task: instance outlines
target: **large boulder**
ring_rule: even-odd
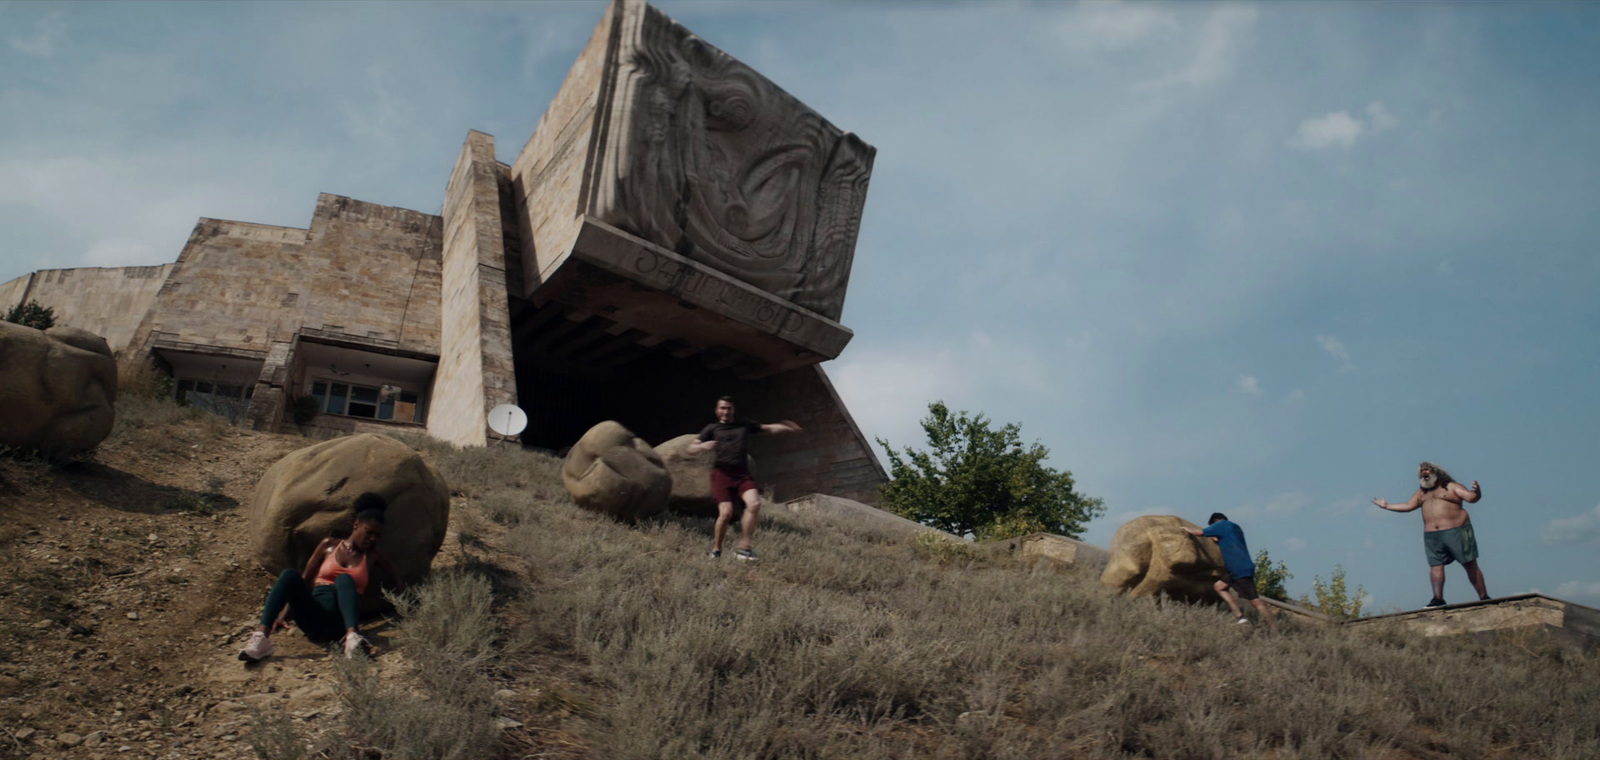
[[[55,327],[44,331],[0,320],[0,446],[62,456],[92,449],[109,435],[114,424],[117,383],[116,363],[104,338],[77,328]]]
[[[381,544],[408,585],[426,576],[443,542],[449,524],[449,490],[439,473],[410,447],[386,435],[362,434],[327,441],[289,453],[266,471],[252,496],[249,515],[250,551],[256,562],[274,575],[286,568],[303,569],[317,543],[329,536],[348,536],[353,527],[355,498],[366,492],[376,493],[389,502]],[[377,583],[370,582],[363,607],[370,610],[384,607]]]
[[[659,513],[666,509],[673,487],[673,479],[662,459],[649,444],[615,421],[605,421],[591,428],[570,450],[563,464],[562,473],[563,484],[578,506],[630,522]]]
[[[698,434],[686,434],[669,440],[655,447],[654,451],[662,460],[671,478],[671,489],[667,505],[669,510],[682,514],[707,517],[717,516],[717,505],[711,491],[710,473],[715,461],[715,453],[711,450],[692,452],[687,448],[698,440]],[[742,503],[735,506],[742,509]]]
[[[1111,542],[1109,558],[1101,582],[1114,590],[1125,591],[1131,596],[1144,597],[1159,594],[1186,601],[1202,601],[1216,599],[1213,583],[1226,573],[1221,551],[1213,540],[1188,534],[1183,528],[1197,526],[1177,516],[1155,515],[1134,518],[1120,526]]]

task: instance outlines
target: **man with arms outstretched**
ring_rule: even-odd
[[[731,520],[736,499],[744,503],[741,539],[735,554],[741,560],[756,561],[756,556],[751,547],[751,538],[759,515],[760,497],[757,486],[748,468],[748,436],[761,433],[772,434],[799,432],[801,427],[788,419],[776,424],[760,424],[747,419],[737,419],[733,397],[722,395],[715,407],[716,423],[708,425],[699,433],[699,440],[688,447],[692,453],[715,449],[715,460],[711,473],[712,496],[717,501],[719,513],[715,525],[712,558],[720,557],[727,526]]]
[[[1454,481],[1444,469],[1431,462],[1423,462],[1418,466],[1419,490],[1404,504],[1392,504],[1383,498],[1373,499],[1374,504],[1389,511],[1408,512],[1421,508],[1424,527],[1424,546],[1429,565],[1433,597],[1426,607],[1444,606],[1443,591],[1445,579],[1444,566],[1453,561],[1460,562],[1481,600],[1489,600],[1483,575],[1477,564],[1478,553],[1470,517],[1462,503],[1476,503],[1481,497],[1481,488],[1476,480],[1469,489]]]
[[[1184,530],[1194,536],[1211,538],[1217,542],[1224,559],[1227,577],[1215,582],[1214,588],[1236,617],[1239,624],[1247,624],[1248,620],[1234,599],[1230,589],[1252,605],[1267,621],[1272,631],[1277,632],[1275,617],[1269,605],[1259,598],[1254,582],[1255,564],[1250,555],[1242,529],[1219,512],[1211,515],[1207,529],[1185,527]]]

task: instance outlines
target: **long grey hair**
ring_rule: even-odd
[[[1423,490],[1432,490],[1436,488],[1445,486],[1454,481],[1448,472],[1436,463],[1425,461],[1419,464],[1419,469],[1426,468],[1430,470],[1432,474],[1431,478],[1423,478],[1419,476],[1419,484]]]

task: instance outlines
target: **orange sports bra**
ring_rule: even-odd
[[[318,572],[315,582],[315,586],[332,585],[339,575],[346,574],[350,575],[356,586],[358,593],[364,594],[368,581],[368,567],[367,558],[370,553],[363,553],[361,560],[355,567],[346,567],[340,564],[336,558],[337,546],[329,551]]]

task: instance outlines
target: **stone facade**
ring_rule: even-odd
[[[443,345],[428,431],[435,436],[462,445],[486,445],[487,411],[498,405],[516,402],[516,393],[507,287],[505,230],[501,217],[502,188],[500,166],[494,159],[494,139],[487,134],[470,132],[446,190],[441,326]]]
[[[755,71],[702,40],[641,0],[615,0],[511,171],[518,214],[524,221],[525,294],[539,304],[550,298],[572,309],[602,313],[628,329],[690,346],[698,351],[736,353],[741,359],[730,366],[742,377],[768,376],[837,357],[852,335],[839,322],[875,150],[852,134],[842,131]]]
[[[0,310],[7,310],[18,304],[33,301],[52,309],[57,316],[71,315],[72,326],[92,332],[105,338],[112,351],[121,353],[132,340],[143,315],[149,311],[157,294],[176,265],[168,264],[157,266],[41,270],[0,285]]]
[[[177,395],[260,429],[318,434],[419,430],[461,445],[485,445],[487,411],[502,402],[521,406],[530,418],[523,445],[560,452],[600,420],[615,419],[653,444],[703,428],[719,395],[736,395],[742,414],[765,421],[793,419],[806,429],[802,435],[759,437],[751,443],[758,479],[781,500],[818,492],[875,504],[885,473],[819,365],[841,353],[853,334],[839,321],[873,156],[873,148],[836,127],[761,76],[638,0],[614,1],[513,166],[496,162],[494,137],[470,131],[444,189],[441,216],[323,194],[306,229],[201,218],[174,264],[108,270],[49,270],[0,285],[0,309],[30,295],[55,308],[63,323],[107,334],[126,368],[149,360],[175,377]],[[301,403],[319,410],[309,421],[292,413]]]

